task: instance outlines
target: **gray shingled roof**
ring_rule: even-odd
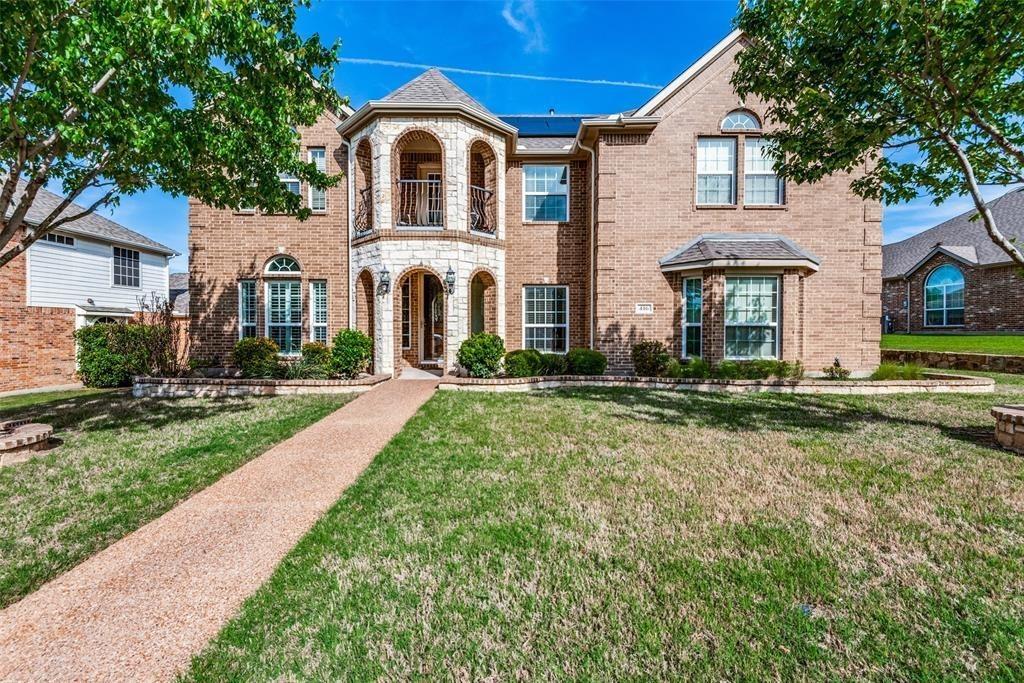
[[[437,68],[431,68],[384,97],[382,101],[410,104],[441,103],[448,102],[459,102],[485,113],[491,114],[486,108],[444,75]]]
[[[177,255],[174,250],[102,216],[93,213],[60,226],[59,231],[71,233],[140,248],[154,252],[169,255]],[[62,203],[62,197],[44,189],[40,189],[26,215],[25,221],[30,225],[37,225]],[[7,214],[9,218],[23,193],[27,183],[22,179],[18,183],[13,200]],[[85,207],[72,203],[62,215],[73,214],[85,210]],[[0,176],[1,184],[6,176]]]
[[[169,275],[169,297],[173,307],[173,311],[175,315],[188,316],[190,299],[189,292],[189,273],[173,273]]]
[[[575,139],[574,137],[519,137],[517,148],[524,150],[547,150],[560,151],[570,147]]]
[[[1012,262],[1009,256],[990,239],[981,220],[971,220],[978,212],[973,209],[905,240],[883,246],[883,278],[896,278],[904,276],[910,272],[938,247],[974,265],[985,266]],[[1001,232],[1009,239],[1016,238],[1018,245],[1024,245],[1024,187],[1011,191],[989,202],[989,207]]]
[[[661,268],[676,268],[692,264],[696,265],[712,260],[730,260],[784,261],[803,260],[816,264],[820,263],[819,259],[787,238],[777,234],[745,233],[708,233],[699,236],[679,249],[660,260]]]

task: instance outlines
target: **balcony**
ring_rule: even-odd
[[[371,188],[366,187],[359,190],[356,202],[356,208],[354,222],[354,227],[356,235],[362,235],[372,231],[373,227],[372,218],[373,209],[372,202],[372,193]]]
[[[443,228],[444,218],[442,187],[442,182],[438,173],[438,177],[419,180],[402,179],[397,181],[398,191],[397,195],[398,201],[395,208],[396,224],[400,227]]]
[[[470,228],[475,231],[494,234],[496,227],[496,220],[494,214],[494,205],[491,199],[494,195],[494,191],[475,185],[470,185]]]

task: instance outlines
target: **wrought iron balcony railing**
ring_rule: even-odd
[[[470,225],[471,229],[479,232],[494,233],[496,227],[495,212],[491,200],[494,192],[485,188],[470,184]]]
[[[395,208],[396,224],[403,227],[429,227],[434,228],[443,227],[444,221],[444,207],[441,180],[429,179],[425,180],[398,180],[398,202]]]
[[[354,225],[356,234],[364,234],[369,232],[373,229],[372,220],[372,195],[371,188],[364,188],[359,191],[356,206]]]

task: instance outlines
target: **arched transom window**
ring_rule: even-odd
[[[269,274],[283,274],[300,273],[300,268],[298,262],[290,256],[279,256],[268,262],[264,271]]]
[[[759,131],[761,128],[760,122],[750,113],[742,110],[736,110],[731,112],[722,120],[721,127],[723,131]]]
[[[958,268],[950,264],[946,264],[937,268],[930,273],[925,283],[925,324],[929,326],[956,326],[964,324],[964,290],[965,286],[963,274]]]

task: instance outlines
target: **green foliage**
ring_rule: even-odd
[[[330,347],[323,343],[319,342],[310,342],[302,345],[301,350],[301,360],[308,363],[316,365],[330,366],[332,359]]]
[[[275,373],[274,378],[323,380],[332,378],[333,369],[330,362],[325,363],[318,360],[310,359],[304,357],[295,362],[283,364],[279,365],[279,370]]]
[[[743,379],[745,373],[742,365],[735,361],[725,360],[716,365],[711,375],[717,379]]]
[[[174,376],[184,369],[184,363],[179,363],[176,337],[169,325],[137,322],[130,323],[98,324],[81,328],[74,333],[77,346],[78,374],[84,384],[91,387],[106,387],[125,386],[130,384],[133,376]]]
[[[359,330],[349,329],[342,329],[334,336],[332,351],[334,373],[344,378],[353,379],[369,369],[373,356],[373,340],[367,335]]]
[[[312,125],[327,109],[337,110],[342,101],[332,86],[337,46],[323,46],[315,33],[307,39],[294,30],[298,10],[308,1],[247,0],[192,3],[101,0],[74,3],[63,0],[11,0],[3,4],[4,22],[19,29],[7,32],[0,46],[0,69],[4,86],[0,91],[0,160],[7,176],[28,178],[32,188],[48,183],[75,197],[80,190],[101,186],[99,205],[153,186],[221,208],[253,206],[271,213],[289,213],[304,219],[311,211],[280,183],[279,172],[319,187],[336,186],[341,176],[327,176],[301,156],[296,127]],[[0,196],[0,218],[15,206]],[[9,242],[12,231],[0,231],[0,250]],[[22,205],[28,207],[36,191],[31,190]],[[40,225],[36,239],[49,225]]]
[[[700,358],[694,358],[685,363],[681,363],[674,359],[670,362],[666,372],[666,377],[677,377],[697,379],[703,379],[711,376],[712,370],[710,364]]]
[[[666,368],[671,358],[670,353],[663,342],[650,340],[639,342],[633,346],[631,354],[636,375],[640,377],[657,377],[664,376]]]
[[[566,360],[568,367],[568,373],[572,375],[588,375],[592,376],[603,375],[607,367],[607,359],[605,355],[599,351],[586,348],[576,348],[569,351],[566,355]]]
[[[1024,26],[1021,2],[878,2],[871,0],[808,3],[804,0],[755,0],[743,4],[736,25],[752,39],[738,57],[733,83],[741,99],[754,95],[770,104],[772,154],[779,175],[799,183],[813,182],[840,171],[857,174],[851,188],[862,197],[898,204],[928,194],[937,205],[951,196],[972,193],[977,205],[983,201],[976,185],[1022,182],[1024,162],[1024,84],[1019,77],[1024,68]],[[999,245],[1024,266],[1024,257],[1008,243]]]
[[[524,349],[510,352],[506,354],[504,359],[505,373],[506,377],[531,377],[540,375],[543,365],[543,361],[541,353],[534,349]]]
[[[827,366],[821,369],[825,379],[836,380],[846,380],[850,378],[851,372],[850,370],[842,366],[839,358],[836,358],[831,366]]]
[[[917,380],[924,379],[924,375],[923,368],[916,364],[900,364],[889,362],[885,362],[880,365],[871,376],[870,379],[875,381],[896,380]]]
[[[463,342],[457,353],[457,361],[468,373],[470,377],[483,378],[491,378],[498,374],[505,351],[503,339],[497,335],[481,332],[471,336]]]
[[[280,373],[278,355],[280,351],[278,346],[273,340],[263,337],[242,338],[235,344],[232,355],[233,362],[245,378],[273,378]]]
[[[565,355],[552,353],[541,353],[540,374],[546,376],[567,375],[568,365]]]

